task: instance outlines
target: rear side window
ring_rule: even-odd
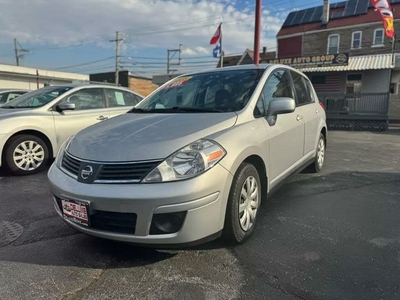
[[[134,106],[138,103],[140,102],[141,98],[135,94],[119,90],[107,89],[106,90],[106,94],[108,99],[109,105],[109,107],[115,107]]]
[[[307,79],[303,77],[303,80],[310,96],[310,101],[315,103],[316,99],[313,87],[310,81]]]
[[[312,101],[312,99],[303,76],[302,76],[296,72],[292,72],[293,84],[294,84],[296,95],[296,100],[298,105],[302,105],[313,102]]]

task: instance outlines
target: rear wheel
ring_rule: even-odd
[[[323,134],[321,133],[319,137],[319,138],[317,146],[315,158],[313,163],[308,167],[308,171],[314,173],[318,173],[323,167],[325,160],[325,153],[326,149],[325,142],[325,138]]]
[[[27,175],[37,173],[45,168],[49,159],[49,152],[46,143],[38,137],[33,135],[17,135],[9,140],[6,145],[4,159],[6,167],[13,175]]]
[[[227,206],[223,236],[229,243],[239,244],[245,242],[252,234],[256,225],[257,214],[261,201],[261,187],[259,175],[256,169],[252,164],[246,163],[242,163],[234,177],[230,193]]]

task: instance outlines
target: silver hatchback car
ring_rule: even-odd
[[[243,243],[254,231],[260,205],[272,191],[293,174],[307,168],[315,172],[320,171],[324,164],[327,134],[325,111],[307,77],[291,67],[280,65],[247,65],[194,73],[173,79],[156,90],[127,113],[83,130],[69,139],[61,148],[55,161],[48,173],[55,209],[68,225],[84,233],[102,238],[149,245],[199,244],[223,236],[233,243]]]

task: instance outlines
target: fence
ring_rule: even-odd
[[[389,101],[390,93],[349,94],[325,93],[320,93],[318,96],[320,101],[325,105],[327,117],[328,126],[333,129],[358,130],[387,130],[388,126]]]

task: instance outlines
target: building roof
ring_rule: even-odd
[[[312,68],[299,68],[300,71],[308,73],[309,72],[322,72],[345,71],[355,71],[372,70],[385,69],[389,69],[393,68],[392,58],[392,54],[381,54],[377,55],[354,56],[349,58],[349,62],[347,66],[331,66]]]
[[[248,56],[253,60],[254,58],[254,51],[251,50],[247,48],[243,54],[242,55],[224,56],[223,61],[224,62],[223,66],[226,67],[231,66],[240,65],[247,55]],[[266,60],[275,59],[276,57],[276,52],[261,52],[260,55],[260,60],[261,62]],[[218,69],[221,65],[221,59],[219,59],[217,66]]]
[[[372,1],[368,0],[348,0],[341,2],[330,4],[330,14],[329,19],[331,20],[362,15],[367,13],[369,8],[373,8]],[[323,5],[291,12],[287,17],[282,27],[283,28],[287,27],[300,25],[317,22],[320,22],[323,12]],[[400,3],[400,0],[387,0],[391,4]]]
[[[3,73],[18,76],[36,77],[43,78],[63,80],[78,81],[85,81],[89,80],[89,75],[74,73],[61,72],[57,71],[39,69],[19,66],[0,64],[0,73],[5,74]],[[36,76],[38,72],[39,76]]]

